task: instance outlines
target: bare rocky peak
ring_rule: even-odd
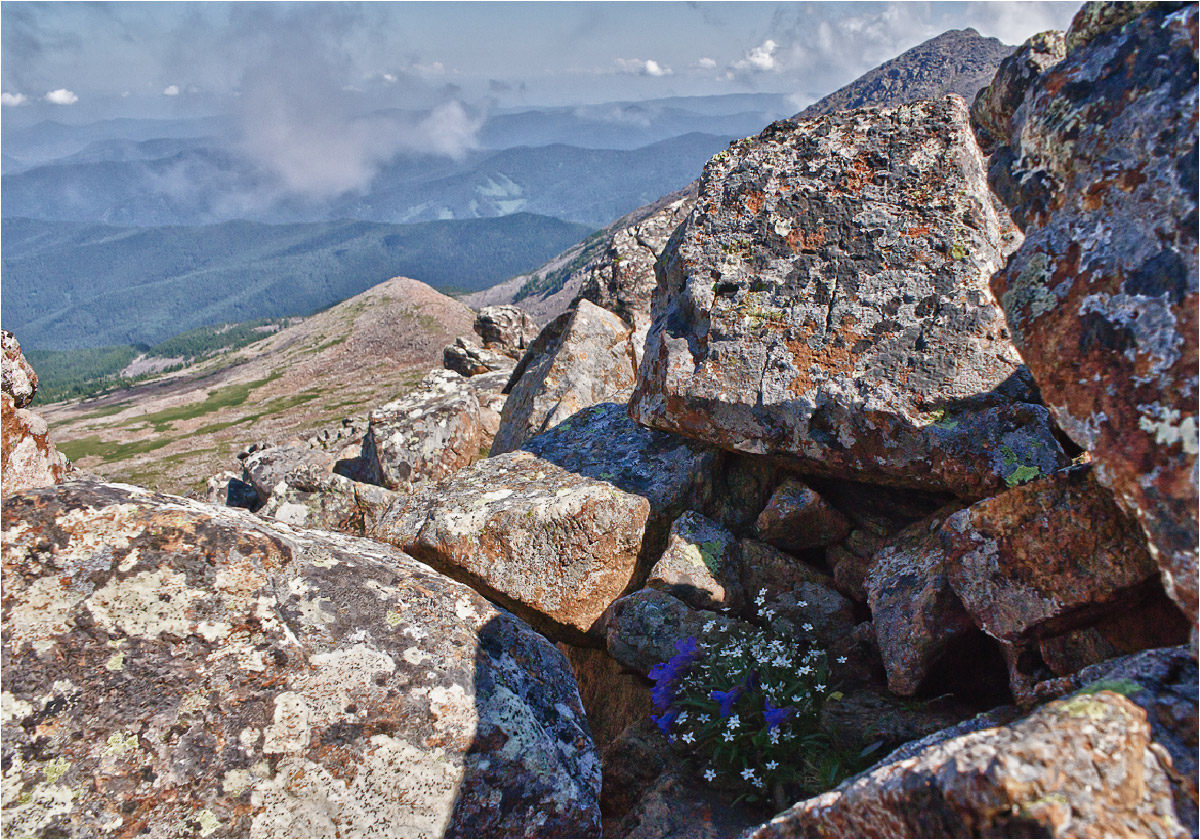
[[[873,106],[892,107],[924,99],[935,99],[950,93],[961,95],[969,101],[992,80],[1000,63],[1015,49],[995,38],[984,37],[972,28],[947,31],[897,56],[801,111],[797,117],[810,118],[842,110]]]

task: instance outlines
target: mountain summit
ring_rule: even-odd
[[[937,98],[953,92],[971,102],[978,91],[990,82],[1000,63],[1015,49],[996,38],[982,36],[972,28],[950,30],[916,46],[865,74],[849,84],[817,101],[795,116],[809,118],[832,113],[841,110],[872,106],[892,107],[920,100]]]

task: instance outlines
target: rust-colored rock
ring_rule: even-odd
[[[50,440],[46,421],[38,414],[28,409],[16,407],[12,395],[0,392],[0,480],[5,496],[16,491],[55,484],[61,481],[72,470],[69,461],[58,451]]]
[[[1017,343],[1060,427],[1093,456],[1099,478],[1143,526],[1167,590],[1194,623],[1197,617],[1197,456],[1198,322],[1197,227],[1197,8],[1191,4],[1089,4],[1066,35],[1067,57],[1036,79],[1024,102],[1019,149],[1004,178],[1019,187],[1011,197],[1014,219],[1025,228],[1025,243],[991,281]]]
[[[849,534],[851,526],[847,519],[811,488],[796,478],[787,478],[778,486],[755,522],[755,528],[758,538],[786,551],[797,552],[810,548],[826,546],[839,542]]]
[[[38,380],[36,373],[26,360],[14,335],[7,330],[0,330],[0,392],[6,393],[12,396],[16,408],[25,408],[29,404],[37,390]]]
[[[1033,35],[1014,52],[1002,61],[994,77],[988,86],[979,91],[970,109],[971,122],[983,154],[990,155],[1000,147],[1010,145],[1013,115],[1022,104],[1029,87],[1042,72],[1058,63],[1065,55],[1066,50],[1063,33],[1054,29]]]
[[[659,261],[663,272],[630,413],[641,423],[708,441],[726,449],[785,457],[802,472],[942,491],[973,500],[989,495],[1029,470],[1051,471],[1067,463],[1040,404],[986,283],[1008,248],[962,99],[951,97],[886,109],[860,109],[807,120],[784,120],[713,158],[703,172],[696,207],[672,238]]]

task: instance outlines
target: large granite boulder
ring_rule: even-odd
[[[948,581],[977,625],[994,638],[1008,642],[1052,636],[1089,623],[1129,602],[1138,590],[1153,582],[1157,572],[1137,524],[1117,507],[1110,492],[1096,481],[1091,464],[1061,471],[980,502],[950,516],[940,529]]]
[[[0,334],[0,359],[2,370],[0,382],[0,485],[5,495],[20,490],[51,485],[62,481],[73,469],[66,457],[58,451],[50,440],[48,426],[40,415],[26,408],[36,392],[38,377],[24,357],[19,344],[10,332],[3,330]]]
[[[36,373],[26,360],[14,335],[7,330],[0,330],[0,392],[9,394],[13,399],[16,408],[25,408],[31,401],[37,390],[38,380]]]
[[[411,491],[425,484],[439,480],[486,455],[496,429],[480,402],[479,391],[475,384],[480,377],[466,378],[452,370],[436,370],[430,372],[414,389],[400,398],[370,412],[368,430],[362,445],[362,457],[365,462],[367,481],[395,490]]]
[[[336,454],[325,449],[312,447],[296,438],[277,445],[270,444],[255,448],[242,459],[242,482],[252,486],[257,496],[257,504],[252,506],[256,509],[266,503],[277,489],[283,490],[289,482],[305,484],[313,484],[330,474],[336,462]]]
[[[354,481],[339,474],[310,475],[306,473],[293,473],[276,487],[269,500],[255,511],[261,516],[271,518],[293,526],[338,531],[359,536],[366,536],[372,532],[388,508],[402,495],[377,485]]]
[[[519,373],[515,372],[490,454],[494,456],[517,449],[528,439],[554,426],[583,409],[611,399],[631,388],[634,383],[634,365],[630,340],[631,330],[618,316],[583,299],[562,323],[553,323],[545,329],[557,338],[534,347]]]
[[[511,609],[556,639],[581,644],[610,603],[646,572],[665,545],[667,528],[704,487],[712,454],[664,433],[639,427],[628,418],[622,405],[608,403],[588,409],[527,442],[524,449],[481,460],[437,484],[428,485],[392,506],[377,527],[374,536],[395,545],[449,575],[465,581]]]
[[[984,718],[938,733],[901,749],[873,768],[846,781],[836,789],[796,805],[756,831],[753,837],[1010,837],[1195,836],[1196,666],[1184,650],[1151,651],[1106,672],[1101,680],[1008,725]]]
[[[969,500],[991,495],[1028,469],[1047,472],[1067,463],[986,283],[1005,258],[1004,226],[996,212],[963,100],[953,97],[886,109],[860,109],[811,119],[781,121],[713,158],[703,172],[697,206],[672,238],[659,261],[663,274],[630,412],[641,423],[708,441],[727,449],[786,457],[802,471],[891,485],[946,490]]]
[[[516,362],[509,356],[483,347],[471,340],[464,337],[458,337],[454,344],[446,346],[443,350],[443,367],[465,377],[469,377],[496,371],[511,372]]]
[[[506,304],[483,307],[477,315],[474,324],[474,329],[483,342],[484,348],[501,353],[515,359],[519,359],[539,331],[536,323],[530,315],[516,305]]]
[[[1075,442],[1092,453],[1099,478],[1140,521],[1169,592],[1194,622],[1197,616],[1197,373],[1198,369],[1197,180],[1197,10],[1194,4],[1155,4],[1130,21],[1131,4],[1087,6],[1067,35],[1068,55],[1036,80],[1025,99],[1017,155],[1006,177],[1023,188],[1014,196],[1013,217],[1025,228],[1025,243],[991,281],[1017,344],[1059,425]]]
[[[240,511],[114,485],[79,481],[9,497],[3,510],[3,829],[6,836],[568,836],[593,836],[599,831],[599,766],[570,669],[554,646],[472,590],[435,573],[391,547],[339,534],[296,529]]]
[[[1061,61],[1066,51],[1064,34],[1054,29],[1034,35],[1009,56],[1002,61],[991,83],[979,92],[970,109],[971,122],[983,154],[989,155],[1010,144],[1013,116],[1024,101],[1027,92],[1034,81],[1046,70]]]

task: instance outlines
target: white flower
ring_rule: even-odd
[[[693,733],[689,731],[685,733],[681,736],[681,740],[685,743],[689,744],[694,743],[695,739]]]
[[[685,709],[683,712],[682,710],[676,719],[676,723],[682,723],[686,721],[688,717],[688,713]]]
[[[706,770],[703,774],[704,779],[709,782],[713,781],[716,777],[716,772],[710,768]]]
[[[780,735],[778,729],[773,729],[770,733],[770,740],[772,744],[778,744]]]
[[[772,618],[775,614],[775,610],[766,610],[762,613],[768,620]]]
[[[726,742],[731,742],[736,738],[732,732],[726,732],[723,737]]]
[[[710,714],[704,713],[698,716],[698,721],[701,723],[708,723],[711,719]]]
[[[769,761],[765,764],[766,769],[771,770],[775,770],[778,766],[778,762],[773,760]]]
[[[812,623],[805,623],[801,626],[803,630],[810,632],[814,629]]]
[[[741,773],[742,779],[749,781],[754,779],[755,775],[753,769],[749,768],[745,768]]]
[[[826,686],[823,684],[818,684],[814,687],[817,692],[821,692],[825,690]]]
[[[801,600],[797,602],[799,607],[803,608],[808,606],[808,602],[804,600]]]
[[[848,661],[846,656],[841,656],[837,658],[837,662],[840,664],[844,664]]]
[[[791,698],[793,702],[797,703],[801,702],[803,698],[799,695],[798,694],[794,694]]]
[[[808,665],[803,665],[796,671],[800,675],[807,675],[812,673],[813,671],[812,667]]]
[[[715,621],[709,620],[703,627],[703,631],[706,633],[710,633],[715,626]]]
[[[731,731],[740,727],[740,720],[738,714],[734,714],[728,718],[727,725]]]

